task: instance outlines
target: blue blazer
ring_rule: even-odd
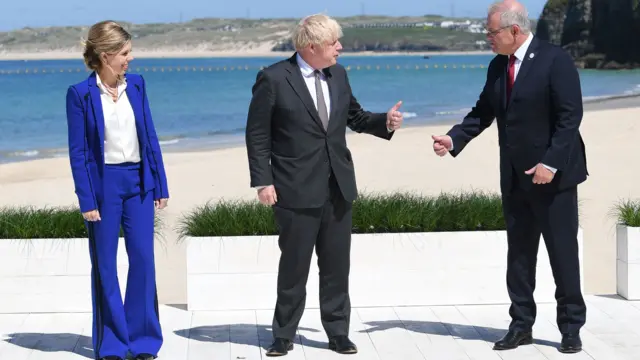
[[[85,212],[98,209],[103,202],[104,156],[104,117],[100,94],[96,79],[96,74],[94,71],[87,79],[68,88],[66,99],[69,153],[72,174],[81,212]],[[134,112],[140,150],[142,173],[141,186],[143,192],[153,190],[154,199],[169,198],[166,175],[160,145],[153,123],[143,77],[136,74],[126,74],[127,85],[126,93]]]

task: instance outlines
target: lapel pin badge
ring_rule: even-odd
[[[536,54],[532,53],[528,56],[532,59],[533,59],[535,55]]]

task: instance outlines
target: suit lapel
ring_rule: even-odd
[[[95,119],[101,146],[103,145],[105,139],[104,136],[104,118],[100,90],[97,85],[96,76],[94,72],[89,78],[89,90],[91,103],[93,111],[94,119]]]
[[[507,61],[504,61],[503,70],[502,74],[500,78],[500,102],[503,113],[506,112],[507,106],[507,92],[508,70],[508,57],[505,57]]]
[[[289,74],[286,76],[287,80],[294,91],[301,100],[314,120],[324,132],[324,127],[318,113],[308,88],[304,81],[303,77],[298,65],[294,53],[294,56],[290,60],[290,66],[288,70]]]
[[[509,107],[517,93],[520,88],[522,88],[523,84],[526,80],[526,77],[534,62],[536,58],[535,54],[538,46],[538,40],[534,37],[531,42],[524,58],[520,66],[511,94],[507,108]],[[508,60],[507,62],[507,69],[508,67]]]
[[[136,129],[138,134],[142,134],[145,128],[143,123],[144,121],[144,115],[142,107],[142,101],[138,91],[138,85],[134,83],[127,78],[127,85],[125,91],[127,95],[130,104],[133,110],[136,125]],[[144,139],[143,135],[138,138]]]
[[[337,111],[338,99],[339,89],[339,85],[336,79],[333,78],[332,74],[330,69],[326,69],[325,74],[329,90],[330,98],[330,106],[331,110],[329,116],[329,128],[333,122],[335,124],[334,118]]]

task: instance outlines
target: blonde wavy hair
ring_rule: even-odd
[[[109,54],[116,53],[122,49],[132,38],[131,34],[124,29],[121,25],[113,21],[108,20],[94,24],[89,30],[87,39],[83,41],[84,50],[83,55],[85,64],[90,70],[99,71],[102,65],[101,56],[104,53]]]
[[[303,18],[295,28],[292,35],[292,41],[295,48],[299,51],[310,45],[316,45],[321,46],[328,42],[331,43],[339,39],[343,34],[341,26],[339,25],[337,21],[326,15],[322,14],[315,14]]]

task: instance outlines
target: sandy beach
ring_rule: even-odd
[[[640,197],[640,189],[635,185],[640,173],[635,161],[640,148],[636,138],[640,116],[640,97],[588,103],[581,129],[586,146],[589,178],[579,189],[581,208],[581,225],[584,230],[585,286],[587,293],[616,293],[615,221],[609,213],[619,199]],[[449,156],[441,158],[434,155],[431,146],[431,134],[444,134],[450,128],[449,124],[402,128],[389,143],[367,135],[349,134],[348,143],[353,154],[359,188],[363,191],[411,191],[427,194],[472,189],[498,191],[499,186],[497,129],[495,123],[471,143],[456,160]],[[255,191],[250,188],[245,146],[214,150],[179,153],[164,153],[171,195],[168,208],[161,212],[166,224],[162,241],[156,252],[160,300],[164,304],[184,304],[186,296],[185,275],[185,249],[176,243],[175,227],[180,214],[206,202],[226,198],[255,199]],[[56,158],[0,165],[0,206],[15,205],[55,206],[77,204],[67,158]]]
[[[134,49],[133,55],[137,58],[221,58],[271,57],[278,58],[291,56],[292,52],[285,52],[271,51],[264,47],[254,50],[239,50],[217,51],[156,51],[140,50]],[[56,51],[32,52],[0,52],[0,61],[7,60],[82,60],[82,49],[76,49],[72,51]],[[492,51],[479,51],[461,52],[457,51],[445,52],[350,52],[342,53],[341,56],[421,56],[458,55],[483,55],[492,54]]]

